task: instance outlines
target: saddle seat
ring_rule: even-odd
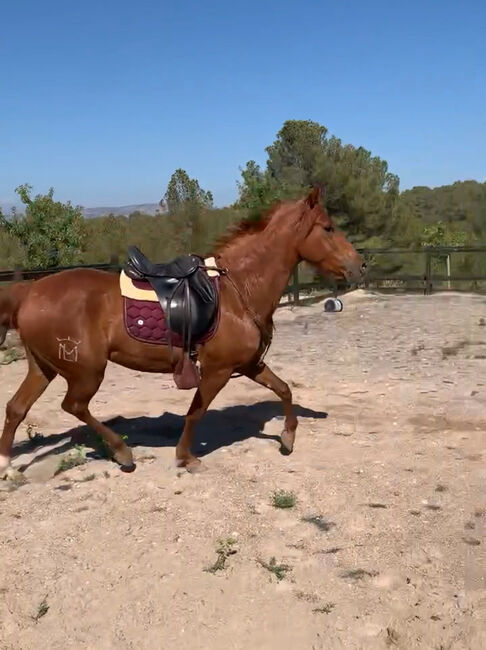
[[[182,255],[167,263],[155,264],[150,261],[135,245],[128,248],[128,270],[127,274],[134,279],[155,277],[160,278],[179,279],[188,277],[197,271],[201,264],[201,259],[194,255]]]

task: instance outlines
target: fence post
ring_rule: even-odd
[[[14,267],[13,280],[14,282],[18,282],[23,280],[23,277],[22,268],[19,264]]]
[[[111,254],[110,259],[110,266],[115,268],[113,269],[117,271],[118,271],[120,267],[118,254],[114,253],[115,254]]]
[[[451,288],[451,279],[450,281],[451,275],[451,257],[450,253],[448,253],[446,259],[446,266],[447,282],[448,290],[452,289]]]
[[[293,283],[292,287],[293,299],[293,304],[298,305],[299,303],[299,267],[297,266],[294,271],[293,274]]]
[[[424,294],[429,296],[432,292],[432,260],[430,251],[426,252],[425,276],[424,281],[425,279],[425,285]]]

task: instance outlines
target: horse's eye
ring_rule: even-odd
[[[327,232],[333,232],[333,230],[334,230],[332,226],[324,226],[324,230]]]

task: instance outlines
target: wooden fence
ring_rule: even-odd
[[[428,295],[435,291],[454,290],[486,292],[486,245],[476,247],[435,247],[408,249],[399,248],[379,249],[358,249],[368,264],[368,271],[360,287],[389,292],[418,292]],[[297,267],[291,282],[284,293],[281,305],[290,304],[296,305],[320,299],[325,296],[345,293],[350,290],[344,286],[333,286],[321,279],[301,281],[302,274]],[[89,268],[103,270],[119,274],[122,266],[118,257],[112,257],[108,263],[82,266],[42,269],[25,269],[19,268],[7,271],[0,271],[0,284],[23,280],[37,279],[70,268]],[[453,260],[458,255],[473,258],[474,264],[468,266],[474,268],[471,273],[455,273]],[[413,265],[417,272],[402,272],[405,262],[398,264],[398,271],[387,270],[387,266],[393,265],[398,257],[415,258]],[[444,272],[437,272],[437,265],[444,267]],[[475,265],[480,267],[481,272],[474,272]]]

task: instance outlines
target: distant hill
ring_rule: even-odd
[[[19,204],[13,202],[7,201],[3,202],[0,202],[0,208],[5,216],[8,216],[11,212],[13,208],[15,208],[19,211]]]
[[[136,204],[121,206],[114,206],[82,208],[82,211],[85,218],[92,218],[112,214],[117,216],[124,215],[128,216],[130,214],[137,211],[153,216],[157,214],[164,214],[165,212],[158,203],[146,203],[144,204]],[[0,202],[0,208],[7,217],[10,215],[13,207],[17,208],[17,213],[20,215],[24,213],[24,206],[21,204],[16,204],[12,202]]]
[[[82,208],[83,215],[87,218],[92,218],[110,214],[118,216],[123,215],[127,216],[132,213],[137,211],[146,214],[153,216],[157,214],[163,214],[164,212],[158,203],[148,203],[144,204],[137,204],[114,207],[100,207]]]

